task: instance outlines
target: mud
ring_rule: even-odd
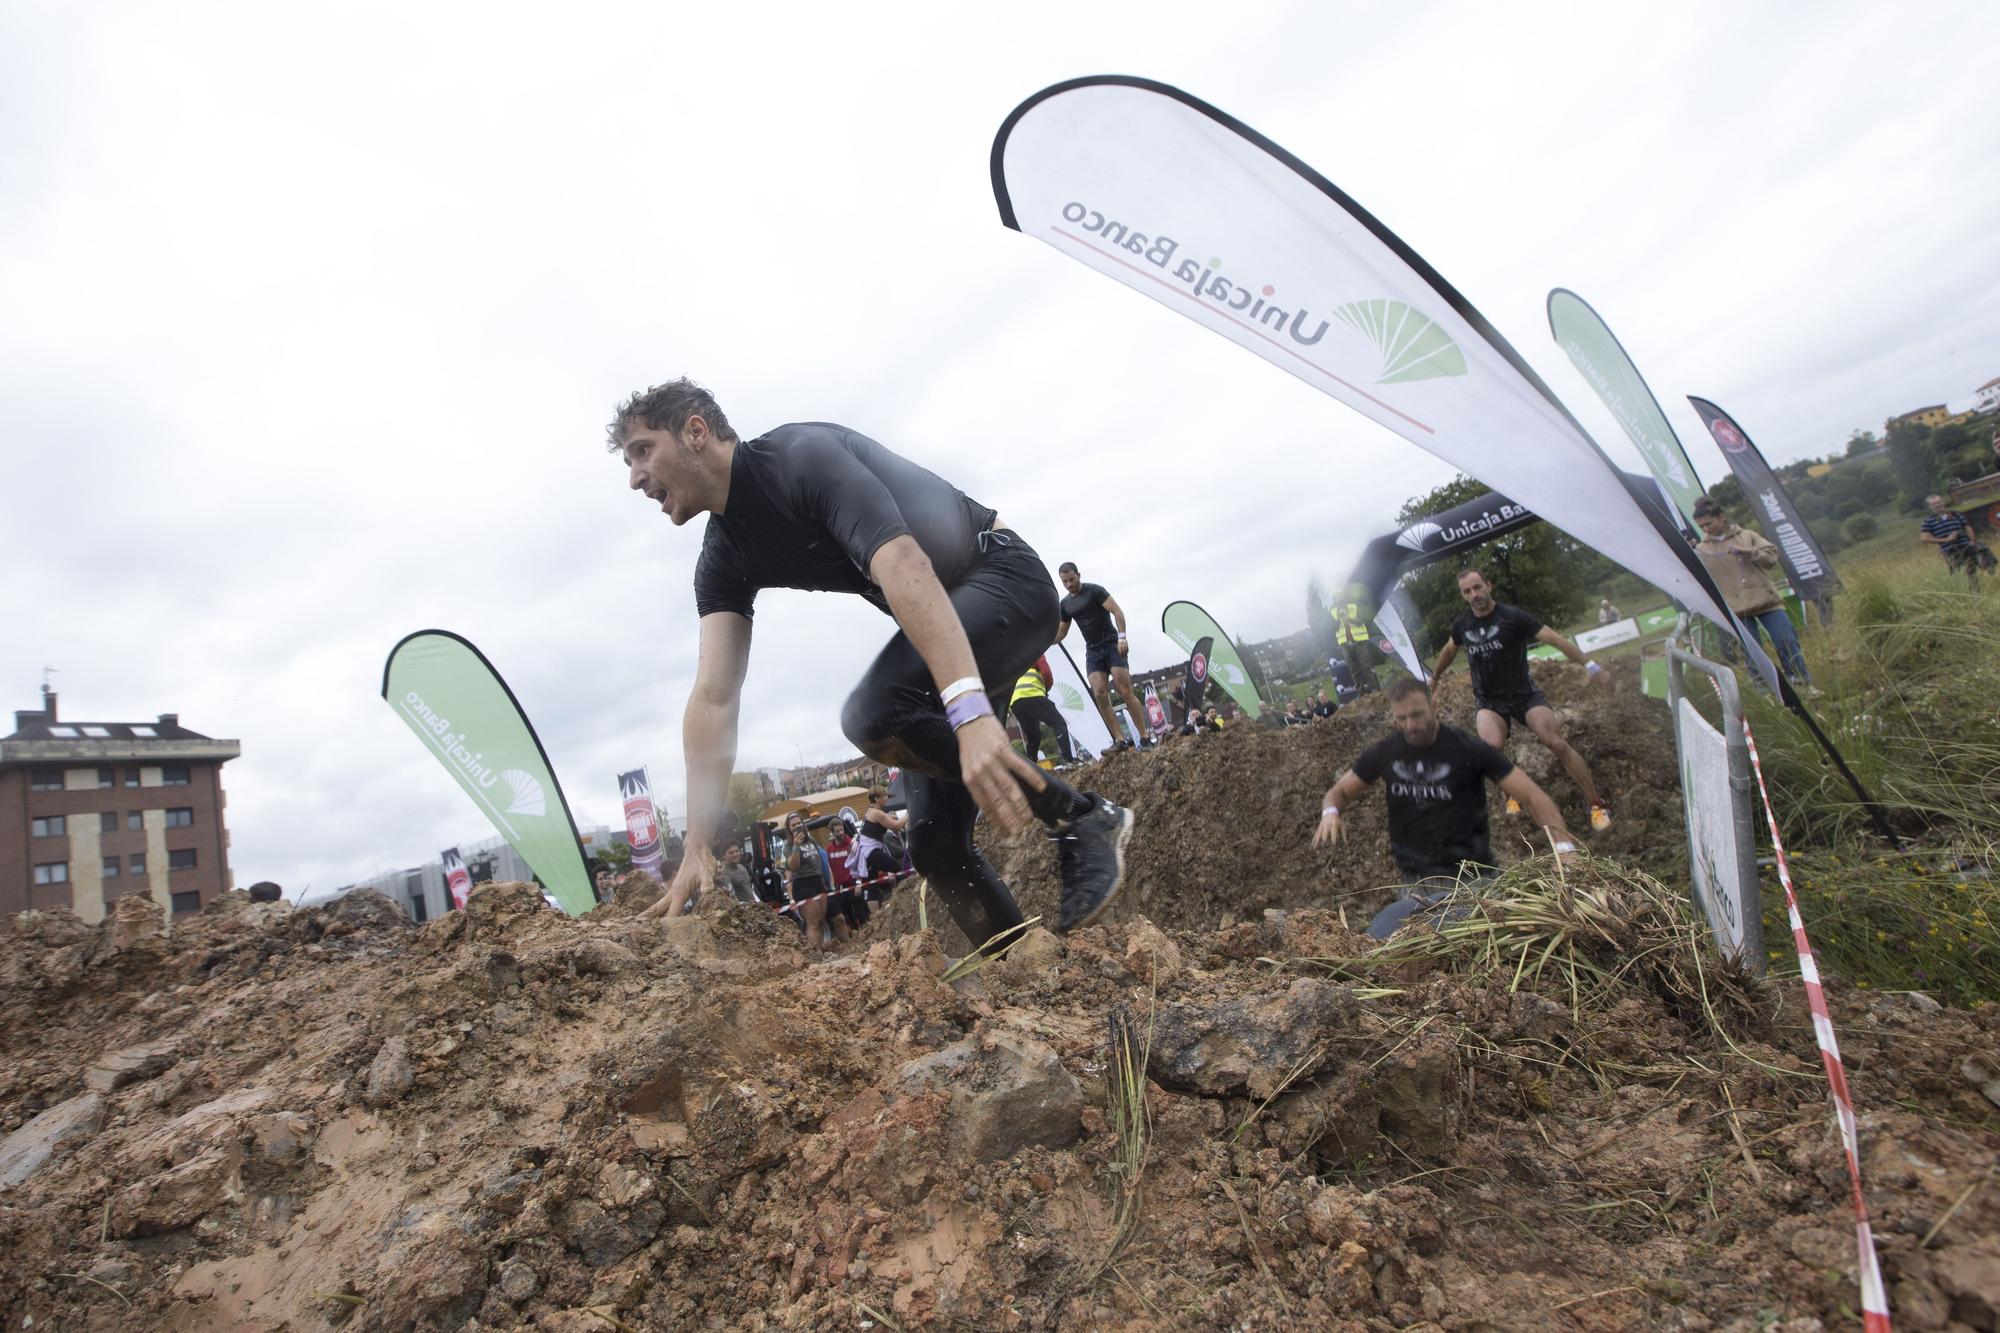
[[[0,1194],[0,1314],[10,1328],[67,1329],[1570,1328],[1800,1329],[1845,1323],[1856,1299],[1851,1202],[1803,1007],[1780,991],[1729,1048],[1712,1029],[1639,990],[1580,1007],[1488,977],[1420,974],[1357,989],[1312,962],[1361,948],[1334,913],[1312,908],[1212,931],[1161,930],[1140,919],[1028,940],[1008,958],[952,985],[934,934],[884,935],[811,960],[788,927],[721,900],[680,923],[560,918],[528,886],[486,885],[463,913],[415,928],[381,899],[286,915],[227,910],[164,930],[138,898],[97,928],[48,914],[15,919],[0,974],[8,1056],[0,1080],[1,1159],[49,1112],[95,1098],[48,1154]],[[1845,989],[1830,992],[1860,1108],[1869,1190],[1902,1328],[1991,1328],[2000,1267],[2000,1187],[1972,1188],[2000,1151],[1994,1108],[1965,1070],[2000,1043],[1996,1017]],[[1108,1117],[1107,1017],[1117,1011],[1146,1044],[1151,1139],[1132,1189]]]
[[[1304,731],[1225,734],[1112,760],[1089,780],[1141,810],[1132,897],[1112,920],[1062,938],[1034,930],[1004,959],[948,984],[949,942],[905,926],[913,884],[851,945],[811,955],[788,924],[715,895],[673,924],[636,918],[637,900],[572,921],[546,909],[530,885],[479,885],[464,912],[417,927],[372,893],[296,913],[229,898],[171,929],[136,896],[98,926],[43,912],[0,925],[0,1320],[33,1330],[1328,1329],[1810,1329],[1853,1325],[1858,1302],[1850,1187],[1801,993],[1776,983],[1716,1021],[1644,984],[1576,996],[1552,982],[1407,965],[1362,984],[1324,964],[1366,949],[1352,930],[1382,882],[1379,800],[1355,812],[1355,842],[1332,859],[1304,846],[1325,782],[1382,724],[1367,703]],[[2000,1016],[1829,982],[1828,992],[1859,1109],[1867,1186],[1899,1328],[1993,1330],[2000,1292],[2000,1107],[1988,1098]],[[1596,846],[1672,865],[1680,835],[1659,707],[1558,680],[1551,692],[1619,800],[1620,824]],[[1149,1132],[1141,1152],[1117,1131],[1113,1020],[1133,1035]],[[1010,847],[1032,907],[1053,889],[1024,868],[1046,847]]]
[[[1336,850],[1314,849],[1310,842],[1326,790],[1361,751],[1391,731],[1386,700],[1376,693],[1306,726],[1274,731],[1248,722],[1222,732],[1173,739],[1151,752],[1123,752],[1062,775],[1135,810],[1139,831],[1130,844],[1128,881],[1113,911],[1146,916],[1161,926],[1199,928],[1259,919],[1266,910],[1325,906],[1361,926],[1395,896],[1399,878],[1387,852],[1385,807],[1375,790],[1345,813],[1346,839]],[[1662,874],[1675,874],[1687,856],[1671,725],[1665,705],[1640,691],[1636,663],[1621,663],[1594,684],[1573,665],[1537,666],[1536,675],[1572,745],[1586,759],[1615,816],[1611,829],[1592,834],[1583,797],[1552,755],[1523,728],[1514,728],[1505,750],[1557,803],[1578,842],[1603,855]],[[1039,832],[1004,841],[987,835],[980,840],[1028,914],[1054,921],[1059,890],[1053,853]],[[1504,800],[1488,787],[1495,856],[1503,865],[1549,848],[1525,816],[1506,816]],[[1438,706],[1445,721],[1473,733],[1473,707],[1467,678],[1459,672],[1441,687]],[[911,930],[918,924],[913,894],[900,894],[889,910],[889,929]],[[939,910],[928,913],[949,951],[962,952],[967,943]]]

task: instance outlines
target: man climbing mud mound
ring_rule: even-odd
[[[1346,764],[1390,729],[1388,706],[1378,692],[1304,728],[1231,727],[1194,745],[1109,757],[1075,778],[1143,818],[1149,837],[1134,842],[1118,908],[1168,925],[1202,929],[1260,917],[1265,910],[1312,906],[1343,910],[1358,927],[1392,899],[1402,877],[1389,857],[1383,803],[1365,800],[1349,819],[1346,843],[1336,857],[1308,845],[1326,788]],[[1635,664],[1628,659],[1605,667],[1606,680],[1591,685],[1582,670],[1567,664],[1538,667],[1537,679],[1572,741],[1587,747],[1599,781],[1621,793],[1619,817],[1610,829],[1581,840],[1590,853],[1667,874],[1686,861],[1685,832],[1669,717],[1664,702],[1643,695]],[[993,846],[994,863],[1018,894],[1025,914],[1052,919],[1059,890],[1035,844],[1025,839]],[[1522,728],[1502,747],[1509,758],[1559,804],[1581,809],[1587,804],[1554,756]],[[1548,848],[1529,820],[1504,818],[1499,796],[1492,805],[1493,850],[1502,865]],[[1437,711],[1444,724],[1471,731],[1474,703],[1462,672],[1438,687]],[[915,930],[916,895],[899,893],[872,930]],[[941,943],[955,956],[966,948],[964,940],[941,926]]]
[[[531,885],[478,885],[464,910],[418,927],[372,892],[281,916],[228,907],[172,922],[136,895],[96,926],[58,911],[0,921],[0,1325],[41,1330],[474,1330],[942,1328],[1101,1329],[1648,1328],[1852,1327],[1854,1233],[1843,1162],[1796,982],[1773,983],[1780,1010],[1762,1021],[1725,1006],[1740,1056],[1699,1015],[1639,983],[1583,994],[1447,965],[1361,986],[1315,963],[1365,947],[1327,910],[1181,932],[1129,917],[1059,937],[1040,931],[957,987],[932,936],[887,937],[810,964],[796,930],[719,892],[671,923],[601,910],[576,921],[546,909]],[[1995,1158],[2000,1010],[1938,1011],[1829,980],[1828,991],[1859,1104],[1864,1170],[1893,1301],[1904,1327],[1992,1329],[2000,1191],[1974,1186]],[[1118,1131],[1112,1014],[1122,1014],[1145,1112]]]

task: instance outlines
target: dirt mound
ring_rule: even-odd
[[[1311,909],[1185,932],[1134,918],[1059,938],[1035,931],[1005,959],[953,984],[934,935],[875,936],[810,960],[789,925],[716,896],[681,922],[556,915],[529,885],[480,885],[465,911],[417,928],[365,897],[322,911],[230,910],[164,925],[140,898],[93,927],[57,912],[16,917],[0,945],[0,1317],[10,1329],[949,1329],[1798,1328],[1851,1322],[1857,1287],[1845,1167],[1798,995],[1771,990],[1729,1047],[1706,1022],[1641,985],[1572,997],[1536,979],[1409,966],[1359,982],[1320,963],[1362,947],[1334,913]],[[1902,1327],[1992,1329],[2000,1274],[2000,1187],[1972,1188],[1995,1158],[2000,1016],[1849,990],[1828,986],[1860,1109],[1869,1194]],[[1144,1074],[1121,1079],[1107,1026],[1131,1033]],[[1116,1092],[1143,1086],[1143,1116],[1121,1120]]]
[[[1195,928],[1258,919],[1266,909],[1328,907],[1360,926],[1393,897],[1400,878],[1388,855],[1384,798],[1375,789],[1346,814],[1347,840],[1335,851],[1310,846],[1325,791],[1361,751],[1390,731],[1387,702],[1376,693],[1306,726],[1274,730],[1249,723],[1208,735],[1177,738],[1150,752],[1122,752],[1067,775],[1078,788],[1094,790],[1134,809],[1138,821],[1129,851],[1128,881],[1113,911],[1144,916],[1164,926]],[[1558,804],[1577,839],[1599,854],[1665,874],[1685,861],[1686,850],[1671,725],[1665,705],[1642,694],[1635,663],[1612,667],[1593,685],[1580,667],[1539,666],[1536,675],[1574,747],[1585,757],[1616,815],[1611,830],[1593,835],[1582,795],[1543,745],[1517,726],[1506,751]],[[1058,895],[1054,855],[1039,832],[1008,841],[980,840],[1028,914],[1054,921]],[[1504,801],[1489,787],[1494,848],[1502,864],[1548,849],[1527,818],[1504,814]],[[1474,712],[1467,678],[1460,672],[1442,686],[1439,702],[1444,721],[1472,733]],[[888,908],[889,929],[907,931],[918,926],[913,893],[902,892]],[[940,910],[928,914],[949,952],[964,952],[965,941]]]

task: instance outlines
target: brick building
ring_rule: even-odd
[[[14,732],[0,739],[0,919],[29,908],[68,907],[86,922],[101,920],[110,902],[126,894],[143,891],[172,913],[192,912],[232,886],[220,766],[241,753],[238,741],[213,739],[180,726],[177,714],[162,714],[151,723],[62,722],[55,693],[43,688],[43,709],[16,711]]]

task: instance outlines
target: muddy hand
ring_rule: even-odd
[[[957,730],[961,778],[981,810],[1003,830],[1011,834],[1028,825],[1032,816],[1020,786],[1022,781],[1038,782],[1041,774],[1012,749],[999,722],[990,715],[973,720]]]
[[[706,892],[712,885],[714,859],[708,852],[688,852],[664,895],[640,914],[644,918],[675,917],[682,914],[688,901],[697,891]]]

